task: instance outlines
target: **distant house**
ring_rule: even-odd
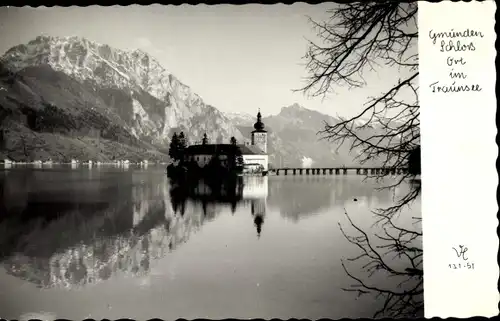
[[[236,145],[228,144],[206,144],[192,145],[186,148],[184,153],[185,161],[196,161],[198,165],[202,168],[208,164],[214,155],[218,156],[222,166],[228,166],[228,155],[240,155],[243,157],[244,169],[246,171],[253,171],[259,169],[268,170],[267,140],[267,133],[264,129],[264,125],[261,120],[260,111],[257,116],[257,121],[254,126],[255,129],[252,133],[252,140],[251,144],[240,144]]]

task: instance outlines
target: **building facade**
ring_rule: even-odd
[[[244,168],[244,172],[255,172],[261,170],[268,171],[268,155],[261,150],[261,149],[254,145],[238,145],[241,151],[243,158]]]

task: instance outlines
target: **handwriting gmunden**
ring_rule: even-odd
[[[455,31],[453,28],[449,30],[444,32],[435,32],[431,29],[429,32],[429,38],[432,39],[432,43],[435,44],[438,38],[465,38],[478,37],[483,38],[484,36],[482,32],[473,30],[471,29],[466,29],[462,31]]]
[[[455,80],[451,85],[449,84],[439,84],[439,81],[437,81],[429,85],[429,86],[432,90],[433,93],[444,93],[461,92],[478,91],[476,92],[482,91],[482,88],[478,85],[480,84],[464,84],[456,85],[456,84]]]

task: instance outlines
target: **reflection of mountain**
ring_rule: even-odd
[[[50,185],[40,189],[40,177],[44,172],[22,172],[17,175],[0,176],[2,198],[3,218],[0,222],[0,241],[3,265],[10,274],[30,281],[44,288],[82,286],[106,280],[116,274],[144,275],[149,272],[154,262],[183,243],[207,221],[214,219],[223,207],[222,203],[227,202],[227,194],[211,192],[207,194],[206,186],[194,187],[195,194],[179,194],[179,187],[169,187],[165,177],[145,178],[136,173],[120,174],[120,181],[111,175],[94,180],[82,179],[64,186],[63,178],[56,175],[48,181],[57,181],[59,187]],[[267,193],[267,178],[243,180],[243,185],[235,189],[231,200],[237,199],[236,203],[250,202],[258,211],[252,212],[258,233],[260,233],[265,213],[265,197]]]
[[[269,188],[269,198],[268,203],[270,207],[279,209],[281,215],[296,221],[301,218],[309,216],[331,207],[343,207],[346,201],[352,201],[354,197],[360,202],[366,202],[369,207],[373,200],[384,201],[388,197],[387,193],[376,193],[374,185],[369,183],[360,183],[356,178],[341,176],[335,178],[320,176],[290,176],[286,178],[277,178],[270,181]]]
[[[173,211],[169,200],[167,182],[161,177],[153,184],[141,184],[141,178],[130,175],[127,180],[114,185],[118,190],[103,187],[98,192],[105,195],[109,202],[86,203],[74,195],[75,191],[69,190],[66,194],[58,190],[56,194],[44,193],[46,198],[44,202],[39,200],[41,193],[28,195],[18,188],[14,202],[7,201],[4,209],[14,208],[18,214],[22,214],[24,220],[5,217],[0,224],[2,230],[0,242],[4,259],[3,264],[9,273],[33,282],[42,287],[85,285],[107,279],[117,272],[137,274],[147,273],[154,259],[164,256],[168,251],[185,242],[193,232],[200,228],[204,221],[202,212],[193,207],[183,216]],[[15,177],[3,177],[1,185],[4,197],[16,182]],[[32,190],[38,181],[30,176]],[[101,178],[101,185],[107,181]],[[82,185],[90,183],[83,180]]]
[[[264,231],[267,207],[278,209],[283,217],[297,220],[336,206],[340,208],[355,198],[360,206],[372,206],[371,202],[382,203],[389,201],[390,193],[377,193],[372,183],[360,183],[360,178],[343,176],[335,177],[245,177],[228,183],[218,191],[213,184],[205,183],[189,186],[170,185],[165,176],[134,172],[114,173],[65,172],[59,175],[55,172],[35,171],[12,172],[0,174],[1,209],[0,228],[0,257],[9,273],[31,281],[42,287],[85,285],[105,280],[116,274],[127,274],[140,275],[148,273],[156,261],[183,243],[206,222],[215,219],[225,208],[250,214],[258,236]]]

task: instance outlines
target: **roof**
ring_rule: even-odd
[[[197,145],[192,145],[187,148],[185,153],[187,154],[196,155],[213,155],[218,153],[221,154],[228,154],[232,152],[236,152],[238,149],[238,147],[234,145],[228,144],[201,144]]]
[[[203,145],[191,145],[186,149],[185,153],[189,155],[204,155],[225,154],[233,153],[237,154],[240,153],[244,155],[265,155],[265,153],[256,146],[235,145],[229,144],[207,144]]]
[[[238,145],[243,155],[264,155],[267,153],[265,153],[258,147],[254,145]]]
[[[254,125],[255,131],[253,132],[265,132],[264,128],[265,126],[261,119],[262,119],[262,117],[260,111],[259,111],[257,115],[257,121]]]

